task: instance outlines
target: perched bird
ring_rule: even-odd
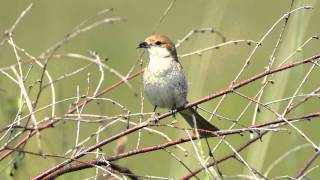
[[[168,108],[172,110],[185,106],[187,103],[186,96],[187,98],[188,88],[187,82],[186,80],[183,69],[178,59],[176,50],[175,45],[167,36],[163,35],[151,35],[138,45],[138,48],[143,48],[147,50],[149,58],[148,64],[144,71],[143,78],[144,91],[146,96],[152,105],[154,105],[154,112],[157,107]],[[218,131],[219,129],[207,121],[192,108],[188,108],[179,112],[191,127],[194,128],[211,131]],[[201,136],[205,136],[210,135],[204,131],[198,131]]]

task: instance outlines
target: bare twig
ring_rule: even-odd
[[[135,130],[131,128],[112,137],[98,143],[90,147],[77,155],[47,171],[34,178],[35,179],[40,179],[48,176],[53,173],[57,171],[65,171],[64,169],[69,167],[66,165],[72,162],[72,159],[77,159],[83,156],[89,152],[110,142],[117,138],[120,134],[121,137]],[[187,136],[178,140],[172,141],[159,145],[152,146],[124,153],[106,158],[109,161],[114,161],[126,157],[142,153],[158,150],[175,145],[191,141],[200,138],[197,136],[190,136],[192,137]],[[251,132],[251,129],[256,128],[270,127],[273,128],[280,125],[286,124],[286,121],[282,120],[277,120],[273,121],[270,121],[266,123],[259,125],[252,126],[248,128],[220,131],[212,133],[212,137],[218,137],[226,135],[239,134],[246,132]],[[320,111],[315,113],[309,114],[301,116],[288,119],[287,120],[291,122],[299,120],[309,120],[313,118],[320,117]],[[252,143],[259,139],[269,131],[262,131],[256,138],[252,139],[247,143],[236,150],[238,153],[244,149]],[[210,167],[228,159],[237,155],[233,152],[228,156],[216,161],[212,163],[207,164],[206,167]],[[192,176],[200,172],[205,167],[201,167],[201,168],[197,170],[192,172],[190,176]],[[138,127],[140,126],[136,126],[135,129]],[[208,132],[210,131],[205,131]]]
[[[319,156],[320,155],[320,151],[316,151],[313,155],[304,165],[301,169],[296,177],[296,179],[302,179],[305,175],[305,174],[308,169],[312,164]]]

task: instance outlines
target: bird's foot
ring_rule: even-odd
[[[159,121],[158,115],[155,111],[151,116],[150,125],[157,125]]]
[[[177,111],[176,109],[176,105],[175,105],[171,108],[171,112],[174,119],[176,119],[176,115]]]

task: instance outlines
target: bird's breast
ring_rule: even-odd
[[[143,78],[144,80],[144,90],[147,97],[152,104],[161,107],[171,108],[174,106],[178,107],[182,106],[186,103],[187,89],[187,83],[181,66],[178,62],[171,59],[158,59],[154,61],[154,59],[149,62],[149,63],[145,70]]]

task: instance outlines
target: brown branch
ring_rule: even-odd
[[[240,152],[253,143],[262,138],[263,135],[267,134],[268,131],[265,131],[261,133],[254,138],[249,140],[248,142],[244,144],[240,147],[237,149],[236,150],[238,154]],[[231,152],[230,154],[219,159],[205,166],[209,167],[214,166],[231,158],[236,158],[236,154],[235,152]],[[202,167],[195,170],[191,173],[179,179],[184,180],[185,180],[189,179],[194,176],[200,172],[205,168]]]
[[[134,150],[105,158],[106,161],[113,161],[135,155],[159,150],[176,145],[198,139],[200,137],[194,136],[190,137],[185,137],[175,141],[171,141],[161,144]],[[39,176],[32,179],[51,178],[55,178],[63,174],[83,169],[85,168],[78,169],[80,168],[77,166],[89,168],[93,167],[84,165],[89,164],[93,161],[89,161],[91,162],[85,163],[78,162],[70,163],[73,165],[57,165],[52,173],[47,172],[42,174],[43,176]],[[212,137],[218,137],[227,135],[240,134],[244,132],[251,132],[253,128],[263,128],[277,125],[277,126],[286,124],[286,121],[283,120],[277,120],[271,121],[258,125],[256,125],[246,128],[232,130],[228,130],[220,131],[212,133]],[[299,121],[309,120],[316,117],[320,117],[320,112],[318,112],[309,114],[288,119],[287,121],[294,121],[301,120]],[[252,143],[259,139],[269,131],[266,130],[262,130],[262,133],[259,133],[258,136],[239,148],[237,152],[241,151]],[[212,166],[220,163],[232,157],[236,157],[234,152],[227,156],[208,165]],[[202,170],[200,167],[199,169],[189,174],[193,176]],[[72,162],[72,159],[78,159],[75,157],[68,159]],[[94,161],[97,163],[99,161]]]
[[[296,177],[296,179],[299,179],[304,176],[307,170],[312,164],[319,156],[320,155],[320,151],[316,151],[313,155],[304,165],[301,169]]]
[[[311,98],[312,98],[312,96],[308,96],[306,97],[300,101],[290,106],[285,113],[287,113],[285,114],[289,113],[298,106],[299,106],[307,101]],[[320,92],[320,88],[318,88],[311,93],[315,94],[317,93]]]
[[[302,120],[309,120],[312,118],[316,117],[320,117],[320,112],[316,112],[318,113],[314,113],[304,116],[297,117],[285,120],[277,120],[282,122],[281,123],[287,124],[286,120],[287,121],[294,121],[299,119],[300,118]],[[251,139],[245,143],[239,148],[236,150],[237,152],[238,153],[242,151],[243,149],[247,147],[251,144],[259,139],[261,139],[264,135],[268,133],[270,131],[265,131],[262,133],[258,134],[258,136],[253,139]],[[214,166],[232,157],[235,157],[235,152],[231,153],[229,155],[222,158],[215,162],[213,162],[207,165],[206,167],[208,168],[212,166]],[[189,179],[197,174],[203,170],[205,169],[202,166],[197,169],[183,177],[181,179],[185,180]],[[254,126],[254,127],[259,128],[273,125],[277,124],[276,121],[272,121],[259,125]],[[315,159],[316,157],[312,157],[306,164],[304,168],[300,171],[299,176],[302,171],[306,171],[306,170],[311,164]],[[318,153],[317,157],[319,155]]]
[[[116,171],[129,177],[130,179],[135,180],[139,180],[139,176],[135,175],[131,170],[125,167],[123,167],[114,163],[109,162],[104,160],[89,160],[84,163],[70,164],[66,166],[67,168],[62,169],[62,171],[57,171],[42,179],[48,179],[46,180],[53,179],[63,174],[81,170],[94,167],[97,166],[106,166],[111,168],[111,169]]]
[[[114,163],[109,162],[106,160],[94,160],[84,161],[73,159],[72,160],[79,164],[70,164],[67,166],[65,166],[69,168],[65,168],[64,171],[57,171],[44,179],[53,179],[56,177],[66,173],[80,170],[94,167],[99,166],[107,166],[116,171],[129,177],[130,179],[137,180],[139,179],[138,176],[133,173],[128,168],[124,167],[121,166]],[[35,156],[36,156],[44,158],[56,158],[69,159],[69,158],[62,155],[44,153],[34,152],[26,150],[20,149],[16,149],[8,147],[5,148],[10,150]]]
[[[140,71],[128,77],[127,79],[118,81],[118,82],[106,88],[100,92],[95,96],[92,98],[88,98],[83,101],[82,101],[77,104],[62,116],[60,117],[53,117],[48,120],[45,122],[40,124],[37,130],[32,130],[29,135],[28,135],[21,140],[21,141],[16,144],[14,148],[18,148],[24,144],[33,136],[38,132],[36,131],[41,131],[47,128],[52,127],[59,121],[63,119],[68,115],[73,113],[78,109],[89,103],[95,99],[93,98],[99,97],[110,91],[115,88],[124,83],[125,83],[125,81],[133,79],[142,73],[144,71]],[[8,150],[3,153],[2,153],[0,157],[0,161],[4,159],[14,152],[12,150]],[[24,131],[28,130],[28,128],[27,127]]]
[[[267,72],[260,73],[250,78],[233,85],[233,86],[221,91],[217,93],[214,93],[210,95],[188,104],[184,107],[177,109],[178,112],[186,108],[194,106],[208,101],[221,96],[231,93],[234,89],[238,89],[263,77],[272,74],[296,67],[296,66],[316,61],[319,61],[320,55],[316,55],[301,61],[287,65],[284,65],[273,69]],[[83,156],[88,152],[93,151],[93,150],[109,143],[117,139],[130,133],[134,132],[147,126],[148,126],[148,123],[143,123],[139,125],[106,139],[95,145],[90,147],[82,153],[78,154],[75,158],[79,158]],[[65,115],[70,114],[76,111],[76,109],[83,106],[87,103],[91,102],[93,99],[90,98],[83,101],[67,112],[63,117],[53,118],[40,125],[39,126],[38,131],[41,131],[46,128],[51,127],[59,121],[64,118]],[[105,89],[96,95],[96,97],[100,96],[106,93],[125,82],[125,80],[121,80],[116,83]],[[19,142],[18,142],[14,148],[18,148],[22,145],[26,143],[29,139],[37,133],[37,130],[32,130],[29,135],[24,138]],[[10,155],[14,151],[8,150],[3,153],[0,157],[0,161],[4,159]],[[52,172],[62,167],[66,164],[70,163],[71,161],[67,162],[64,162],[54,168],[50,170]],[[167,117],[171,116],[173,112],[168,112],[158,117],[160,120]],[[140,71],[127,78],[127,80],[133,79],[142,73],[142,71]]]
[[[272,74],[292,68],[297,66],[303,64],[309,63],[314,61],[318,61],[320,57],[320,55],[316,55],[306,59],[292,64],[286,65],[270,70],[270,71],[258,74],[250,78],[239,83],[233,85],[233,86],[214,94],[210,95],[192,103],[190,103],[185,107],[191,107],[205,102],[210,100],[232,92],[235,89],[237,89],[254,81],[268,75]],[[24,144],[33,136],[39,131],[41,131],[44,129],[51,127],[66,116],[66,115],[71,114],[76,111],[77,108],[81,108],[83,106],[87,103],[89,103],[94,99],[86,99],[78,104],[67,112],[61,117],[52,118],[38,126],[38,131],[35,130],[31,131],[29,135],[24,138],[19,142],[16,144],[15,148],[18,148]],[[133,79],[139,75],[143,73],[143,70],[132,75],[125,80],[121,80],[98,93],[95,97],[99,97],[117,87],[125,82],[125,81]],[[13,151],[9,150],[1,154],[0,159],[0,161],[4,159],[9,156],[12,152]],[[162,119],[172,115],[172,112],[168,112],[159,117],[159,119]],[[147,126],[147,124],[146,123],[143,127],[141,126],[137,126],[133,129],[132,133],[133,132]],[[184,109],[185,108],[181,108],[177,110],[180,111]],[[116,139],[119,138],[118,136]]]
[[[261,78],[265,76],[286,70],[295,67],[299,65],[308,63],[319,60],[320,56],[320,55],[315,55],[317,56],[313,56],[301,61],[287,65],[284,65],[273,69],[267,72],[260,73],[248,79],[233,85],[233,86],[221,91],[217,93],[215,93],[201,99],[188,104],[184,107],[177,109],[177,111],[180,111],[186,108],[192,107],[199,104],[206,102],[210,100],[221,96],[233,92],[233,90],[240,88]],[[115,135],[96,144],[88,148],[74,157],[72,158],[76,159],[80,158],[90,152],[115,140],[119,139],[119,138],[136,131],[145,127],[148,126],[148,122],[146,122],[132,128]],[[52,168],[35,178],[42,178],[59,169],[65,165],[73,161],[71,160],[67,160]],[[158,117],[159,120],[163,119],[170,116],[176,112],[168,112]],[[52,126],[55,122],[50,121],[45,127],[47,127]],[[122,84],[121,81],[115,84]],[[1,155],[0,160],[4,159],[2,157]],[[33,136],[35,134],[34,130],[33,132]],[[39,128],[39,130],[42,129],[43,128]],[[8,153],[5,155],[8,156]]]

